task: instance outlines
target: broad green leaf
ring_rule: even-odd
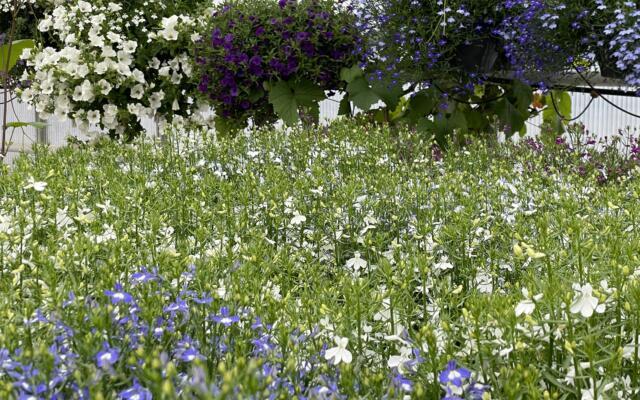
[[[309,81],[303,80],[304,81],[295,82],[292,86],[295,99],[298,105],[307,106],[312,106],[325,99],[325,94],[323,89],[313,83]]]
[[[34,41],[30,39],[23,39],[11,42],[11,49],[9,49],[9,43],[0,46],[0,71],[5,72],[11,71],[12,68],[16,65],[18,61],[20,56],[25,49],[29,48],[33,48],[35,45]]]
[[[283,81],[277,81],[271,88],[269,92],[269,101],[273,106],[276,113],[286,124],[293,125],[299,121],[299,107],[307,107],[319,110],[318,103],[325,98],[324,92],[321,88],[309,81],[302,81],[290,83]],[[312,115],[316,115],[314,111]]]
[[[426,90],[418,93],[409,99],[409,110],[407,114],[408,119],[412,121],[416,121],[422,118],[426,115],[431,114],[436,106],[438,101],[437,97],[432,90]]]
[[[251,91],[248,95],[248,99],[251,103],[255,103],[261,99],[264,96],[265,92],[262,88],[256,88]]]
[[[396,107],[389,115],[390,122],[391,121],[396,121],[403,117],[404,116],[408,106],[408,99],[405,97],[401,97]]]
[[[355,65],[350,68],[343,67],[340,72],[340,79],[348,83],[350,83],[355,79],[359,77],[364,77],[364,73],[358,65]]]
[[[488,119],[486,114],[476,110],[470,108],[466,110],[465,109],[464,113],[467,123],[469,129],[480,131],[485,131],[489,127],[490,123],[489,119]]]
[[[427,118],[422,118],[417,122],[416,127],[416,128],[420,133],[425,134],[427,139],[431,138],[435,135],[436,127],[434,122]]]
[[[446,146],[446,138],[452,134],[456,130],[463,132],[467,132],[468,128],[466,118],[463,112],[459,110],[455,110],[452,114],[447,116],[441,115],[436,116],[435,121],[435,134],[437,143],[442,147]]]
[[[277,81],[271,88],[269,92],[269,101],[273,106],[276,113],[286,124],[291,125],[297,123],[299,118],[298,113],[298,105],[295,99],[295,93],[286,81]]]
[[[374,121],[378,122],[379,123],[384,123],[388,122],[387,119],[387,108],[383,109],[372,110],[373,114]]]
[[[524,114],[528,113],[529,108],[533,100],[533,91],[531,87],[523,83],[518,80],[515,80],[512,86],[511,90],[513,94],[514,105],[520,112]]]
[[[348,84],[346,89],[349,94],[350,99],[356,107],[364,111],[369,110],[373,104],[377,103],[380,99],[378,95],[372,89],[367,81],[364,77],[358,77]]]
[[[26,122],[16,121],[14,122],[9,122],[5,125],[11,128],[32,127],[36,127],[34,128],[40,129],[44,128],[49,125],[43,122]]]
[[[352,114],[351,105],[348,95],[345,95],[340,102],[339,106],[338,115],[346,115],[348,116]]]
[[[401,85],[394,85],[390,87],[384,83],[376,83],[371,86],[374,92],[386,105],[390,110],[395,110],[404,94]]]
[[[495,111],[500,121],[507,129],[507,137],[511,137],[514,133],[519,132],[524,128],[525,122],[528,118],[528,114],[522,112],[507,98],[503,98],[495,103]]]

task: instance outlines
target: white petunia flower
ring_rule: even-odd
[[[176,15],[174,15],[168,18],[162,18],[162,30],[160,30],[159,35],[163,37],[166,40],[170,41],[174,41],[178,39],[178,32],[176,28],[180,18]]]
[[[131,54],[135,52],[137,48],[138,45],[137,42],[129,40],[129,41],[124,42],[122,46],[122,50],[126,53]]]
[[[136,99],[140,99],[143,97],[144,91],[144,87],[140,84],[139,84],[130,89],[130,94],[131,98]]]
[[[352,356],[351,352],[347,350],[347,346],[349,341],[347,338],[336,336],[334,340],[337,346],[332,348],[328,349],[325,354],[325,359],[329,361],[334,365],[338,365],[341,361],[348,365],[352,360]]]
[[[150,107],[155,110],[161,107],[161,102],[164,98],[165,97],[165,93],[161,90],[152,94],[149,98]]]

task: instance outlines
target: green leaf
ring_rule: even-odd
[[[255,103],[261,99],[264,96],[265,92],[262,88],[256,88],[251,91],[248,95],[248,99],[251,103]]]
[[[220,116],[216,116],[214,120],[215,124],[216,133],[222,136],[230,136],[239,131],[243,129],[247,126],[247,122],[245,121],[231,119]]]
[[[503,126],[508,127],[507,133],[506,137],[511,137],[515,132],[519,132],[524,129],[525,122],[528,118],[528,114],[523,113],[507,98],[503,98],[495,103],[495,110],[498,117]]]
[[[511,89],[513,95],[514,105],[520,112],[524,114],[528,113],[529,108],[533,100],[533,91],[531,87],[515,79]]]
[[[552,132],[556,135],[560,135],[564,132],[567,121],[564,119],[570,119],[572,111],[572,103],[571,98],[568,92],[560,91],[553,91],[553,98],[549,95],[545,96],[545,103],[547,106],[543,111],[543,122],[552,128]],[[562,115],[561,116],[557,114],[558,112]],[[554,105],[554,99],[555,101],[555,108]]]
[[[269,102],[273,105],[275,113],[288,125],[293,125],[299,121],[299,107],[318,108],[317,103],[325,98],[324,92],[321,88],[309,81],[300,81],[291,83],[284,81],[277,81],[271,88],[269,92]]]
[[[349,96],[345,95],[340,102],[339,106],[338,115],[346,115],[348,116],[352,114],[351,106],[351,102],[349,100]]]
[[[364,74],[362,70],[358,65],[355,65],[350,68],[343,67],[340,72],[340,79],[348,83],[350,83],[354,80],[359,77],[364,77]]]
[[[470,108],[464,111],[464,112],[467,123],[469,129],[472,129],[478,131],[486,131],[490,124],[490,122],[486,114],[476,110]]]
[[[9,122],[5,125],[8,127],[13,128],[30,127],[29,126],[39,129],[46,128],[47,124],[43,122],[26,122],[17,121],[13,122]]]
[[[32,48],[36,45],[32,39],[23,39],[11,42],[11,49],[9,49],[9,43],[0,46],[0,71],[6,73],[12,69],[16,65],[18,60],[24,49]]]
[[[304,80],[293,83],[293,90],[295,98],[298,105],[307,106],[311,107],[317,105],[321,101],[325,99],[325,94],[323,89],[313,83],[309,81]]]
[[[276,113],[286,124],[291,125],[297,123],[299,118],[298,113],[298,105],[296,101],[294,92],[287,82],[283,81],[277,81],[271,88],[269,92],[269,101],[273,106]]]
[[[437,104],[438,100],[433,90],[429,89],[428,90],[422,91],[410,98],[408,107],[407,118],[411,121],[418,121],[426,115],[432,114],[433,110]]]
[[[438,115],[435,119],[435,134],[437,143],[442,147],[446,147],[446,138],[452,134],[456,130],[463,132],[468,132],[468,127],[466,117],[462,111],[456,110],[450,116]]]
[[[404,94],[401,85],[394,85],[390,87],[384,83],[376,83],[371,86],[374,92],[386,105],[390,110],[395,110]]]
[[[364,77],[358,77],[348,84],[346,89],[349,94],[350,99],[356,107],[364,111],[369,110],[373,104],[377,103],[380,99],[378,95],[372,89],[367,81]]]
[[[389,120],[393,122],[403,118],[407,110],[408,104],[408,100],[405,96],[401,97],[397,105],[393,111],[389,114]]]

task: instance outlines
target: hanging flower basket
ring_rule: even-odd
[[[475,73],[487,73],[493,71],[496,66],[500,53],[501,47],[498,41],[492,38],[473,40],[457,47],[455,59],[461,69],[466,72]]]

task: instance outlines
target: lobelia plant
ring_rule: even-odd
[[[21,100],[34,105],[43,118],[53,115],[62,120],[69,118],[84,132],[88,132],[91,126],[101,128],[113,138],[130,140],[142,133],[141,118],[146,117],[180,124],[193,115],[190,96],[193,86],[190,81],[193,66],[186,50],[191,39],[188,31],[193,31],[197,22],[180,12],[187,11],[192,12],[196,2],[176,2],[169,6],[158,0],[128,2],[99,0],[91,3],[82,0],[57,5],[38,25],[40,31],[49,33],[58,44],[54,46],[40,46],[33,52],[25,52],[24,57],[29,68],[22,78],[31,82],[31,86],[20,91]]]
[[[606,44],[607,50],[615,61],[615,68],[628,84],[640,89],[640,2],[625,1],[613,11],[613,17],[605,27],[604,32],[611,40]]]
[[[340,68],[353,65],[356,61],[354,50],[361,39],[351,16],[341,5],[341,1],[325,0],[307,0],[253,1],[244,0],[235,2],[227,2],[216,6],[201,32],[201,38],[196,42],[193,54],[197,68],[198,89],[201,99],[210,103],[216,112],[216,129],[220,132],[231,132],[246,127],[249,121],[258,126],[273,123],[279,118],[289,125],[297,123],[301,118],[306,121],[317,121],[319,116],[319,102],[325,98],[325,91],[333,92],[344,88],[344,82],[340,82]]]

